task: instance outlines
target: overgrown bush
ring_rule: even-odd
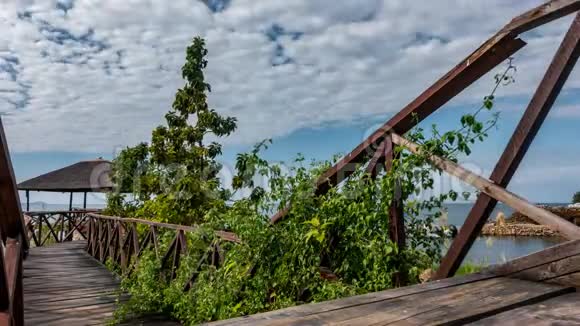
[[[211,86],[205,82],[203,71],[207,64],[205,57],[207,53],[203,39],[196,37],[186,51],[186,62],[182,69],[182,76],[186,83],[183,88],[177,91],[171,110],[165,116],[166,124],[153,129],[151,144],[143,143],[123,150],[114,161],[112,177],[117,187],[116,192],[108,196],[107,213],[118,215],[136,215],[164,222],[184,224],[202,223],[205,213],[216,205],[220,205],[230,195],[221,186],[217,176],[222,166],[215,159],[221,154],[222,148],[218,142],[206,142],[207,136],[221,137],[230,135],[236,128],[236,119],[231,117],[223,117],[208,107],[206,91],[211,91]],[[124,193],[128,192],[134,193],[130,200]]]
[[[183,69],[187,86],[177,94],[173,109],[167,116],[168,126],[154,130],[152,145],[144,144],[126,150],[114,161],[115,181],[122,190],[133,189],[132,200],[118,193],[109,197],[108,213],[179,223],[197,223],[201,229],[187,234],[188,252],[183,258],[175,279],[170,281],[161,267],[161,262],[152,251],[146,251],[131,275],[123,280],[123,287],[132,297],[117,313],[118,320],[128,314],[163,313],[188,324],[239,316],[311,302],[316,302],[416,283],[421,272],[438,264],[445,236],[434,227],[444,200],[457,200],[458,194],[453,191],[428,198],[418,198],[419,191],[434,188],[433,169],[427,158],[434,153],[456,162],[458,155],[469,155],[472,144],[485,139],[488,131],[496,124],[497,115],[492,112],[495,91],[499,85],[510,81],[511,63],[502,75],[497,76],[495,88],[475,114],[463,115],[459,129],[442,133],[434,126],[427,132],[418,127],[407,134],[407,138],[422,145],[420,153],[412,154],[396,147],[393,168],[373,179],[360,167],[352,176],[325,194],[316,194],[316,181],[335,161],[306,163],[302,156],[290,163],[291,172],[283,174],[279,165],[267,163],[259,154],[270,142],[265,140],[249,152],[237,155],[236,174],[232,186],[235,191],[246,190],[250,195],[237,200],[217,182],[215,157],[222,151],[217,143],[204,147],[203,137],[211,132],[219,136],[230,134],[235,126],[235,119],[221,117],[206,107],[204,91],[209,90],[201,71],[205,66],[203,41],[196,39],[187,51],[187,62]],[[407,244],[401,249],[389,239],[389,208],[396,196],[404,202]],[[218,264],[202,263],[196,280],[188,291],[183,290],[210,244],[220,249],[221,259]],[[227,230],[235,233],[242,242],[234,244],[215,237],[214,230]],[[268,217],[282,207],[289,207],[288,216],[273,226]],[[254,179],[258,174],[268,180],[266,187],[255,186]],[[170,231],[162,237],[161,246],[167,248],[172,235]],[[197,126],[189,126],[189,114],[197,115]]]

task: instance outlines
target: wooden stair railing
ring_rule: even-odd
[[[0,242],[0,326],[19,326],[24,324],[23,295],[23,262],[29,247],[25,234],[24,221],[14,175],[4,130],[0,118]]]

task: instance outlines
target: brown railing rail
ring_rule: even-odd
[[[187,253],[187,244],[186,233],[198,230],[196,226],[187,226],[156,222],[141,219],[107,216],[94,213],[86,214],[88,226],[88,235],[87,250],[89,254],[103,263],[110,259],[120,267],[123,274],[128,275],[145,250],[152,249],[161,260],[164,271],[169,270],[171,279],[175,278],[181,260],[181,256]],[[210,243],[205,255],[203,255],[184,290],[187,291],[195,281],[202,266],[206,263],[218,267],[223,258],[223,252],[219,245],[223,242],[240,242],[237,236],[231,232],[215,231],[216,239]],[[165,252],[161,252],[159,244],[159,233],[161,229],[174,232],[173,240]],[[138,231],[138,226],[141,226],[141,232]]]
[[[23,217],[11,161],[1,120],[0,121],[0,240],[0,325],[24,325],[23,306],[23,266],[22,262],[28,250],[28,242],[25,234]]]
[[[50,211],[28,212],[24,213],[24,217],[28,239],[30,243],[37,247],[40,247],[48,244],[59,243],[75,240],[86,240],[88,237],[87,213],[91,213],[98,212],[98,210],[76,210],[72,211]]]

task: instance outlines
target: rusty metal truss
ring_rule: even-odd
[[[580,228],[573,224],[529,202],[505,189],[509,183],[565,83],[578,59],[580,52],[580,15],[578,13],[562,42],[507,146],[489,178],[481,177],[457,164],[436,156],[430,157],[431,163],[436,167],[475,187],[480,193],[463,226],[443,259],[435,278],[453,277],[499,200],[518,211],[523,212],[536,222],[550,226],[569,239],[580,239]],[[317,181],[317,194],[321,195],[347,178],[357,169],[366,164],[367,170],[372,177],[376,177],[378,166],[385,165],[387,170],[393,161],[393,145],[403,146],[412,152],[420,149],[402,136],[465,89],[526,45],[518,35],[580,10],[580,0],[552,0],[512,19],[509,23],[388,121],[323,174]],[[394,202],[390,211],[391,219],[391,239],[402,246],[405,240],[402,203]],[[288,213],[290,207],[285,207],[271,218],[272,223],[279,221]]]

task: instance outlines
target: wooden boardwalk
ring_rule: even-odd
[[[580,325],[580,295],[574,292],[575,288],[564,286],[500,277],[491,279],[478,275],[446,280],[332,301],[301,306],[214,323],[211,325],[377,325],[422,325],[465,324],[476,322],[481,325],[504,324],[514,321],[513,325],[535,325],[541,321],[545,324],[555,323]]]
[[[119,280],[102,265],[85,252],[86,241],[73,241],[42,247],[31,248],[28,257],[24,262],[24,313],[26,325],[99,325],[106,324],[107,319],[111,318],[115,309]]]
[[[30,249],[29,256],[24,262],[24,307],[25,325],[105,325],[110,321],[116,308],[120,281],[101,264],[92,257],[85,251],[86,241],[75,241],[61,243],[44,247],[38,247]],[[163,320],[156,316],[132,321],[126,325],[178,325],[178,323]]]
[[[519,325],[580,325],[580,294],[575,291],[580,285],[580,240],[564,243],[534,254],[517,259],[486,272],[337,300],[301,306],[218,322],[213,325],[413,325],[436,324]],[[104,325],[110,320],[116,307],[119,288],[119,280],[85,251],[86,241],[73,241],[45,247],[32,248],[24,264],[24,313],[26,325]],[[177,325],[157,318],[147,318],[130,322],[130,325]]]

